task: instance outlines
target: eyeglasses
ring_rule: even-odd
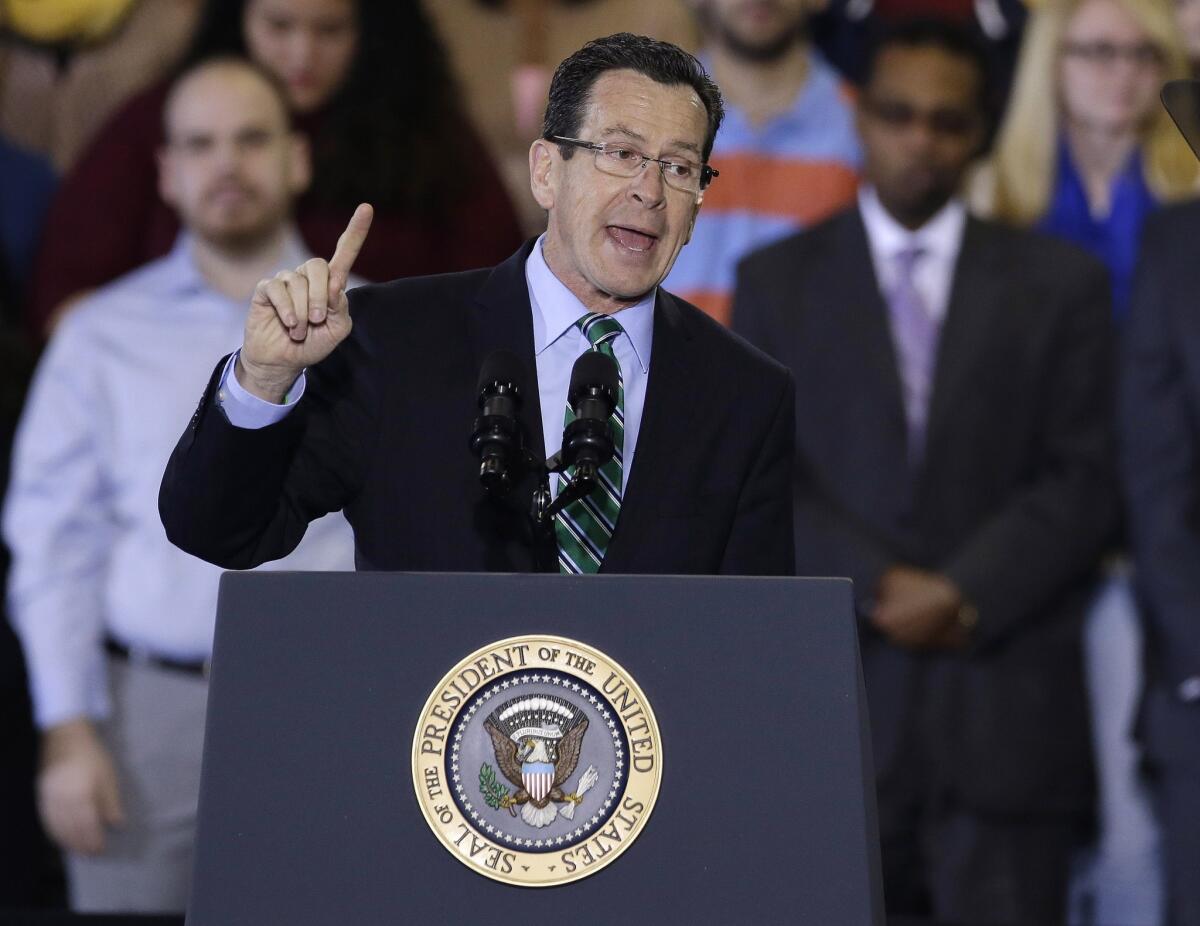
[[[700,165],[682,158],[653,158],[627,145],[614,143],[598,143],[560,136],[548,136],[548,141],[593,151],[597,169],[610,175],[627,178],[636,177],[648,162],[658,165],[665,183],[672,188],[697,195],[709,185],[720,173],[706,164]]]
[[[1123,60],[1142,68],[1163,64],[1164,58],[1162,51],[1156,44],[1148,42],[1121,44],[1101,40],[1089,42],[1064,42],[1062,46],[1063,53],[1099,67],[1110,67]]]

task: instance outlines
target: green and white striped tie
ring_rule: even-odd
[[[558,544],[558,564],[562,574],[596,573],[599,569],[616,525],[621,505],[624,425],[624,388],[619,363],[613,350],[613,342],[624,330],[612,316],[590,313],[577,320],[576,325],[596,350],[612,358],[618,367],[618,401],[610,418],[614,447],[613,457],[600,468],[598,484],[589,495],[571,503],[556,515],[555,527]],[[565,418],[565,425],[575,420],[574,413],[568,402]],[[567,473],[574,476],[573,466]]]

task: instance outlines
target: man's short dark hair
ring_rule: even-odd
[[[919,17],[901,21],[881,30],[873,36],[869,45],[863,77],[863,87],[869,86],[874,76],[879,59],[885,51],[894,48],[935,48],[951,56],[966,60],[978,73],[978,103],[986,124],[990,127],[997,111],[991,62],[986,45],[976,33],[955,23],[942,19]]]
[[[687,85],[694,89],[705,107],[708,125],[702,152],[705,162],[709,158],[717,132],[724,116],[724,108],[718,88],[695,57],[674,44],[629,33],[617,33],[588,43],[559,64],[553,76],[543,126],[543,137],[548,139],[554,136],[576,137],[584,120],[585,111],[593,85],[607,71],[628,69],[666,86]],[[569,158],[575,149],[567,146],[559,146],[564,158]]]

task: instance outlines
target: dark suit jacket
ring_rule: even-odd
[[[453,571],[531,571],[554,568],[554,540],[532,538],[527,516],[533,479],[527,479],[505,504],[487,498],[478,482],[478,460],[468,451],[480,365],[491,351],[505,347],[524,359],[530,381],[520,416],[531,446],[543,448],[530,308],[524,266],[531,243],[496,268],[363,287],[351,292],[352,334],[327,360],[309,370],[307,392],[294,411],[279,423],[257,431],[234,428],[214,401],[219,369],[168,463],[160,495],[160,511],[170,539],[185,550],[226,568],[245,568],[285,555],[297,544],[310,520],[342,507],[355,530],[358,569]],[[655,307],[652,362],[639,438],[620,517],[601,571],[613,573],[710,574],[793,574],[790,492],[794,391],[788,372],[686,303],[660,290]]]
[[[1197,242],[1200,238],[1200,203],[1165,209],[1147,222],[1124,346],[1121,397],[1122,474],[1128,502],[1128,519],[1145,619],[1148,690],[1143,713],[1143,735],[1151,755],[1163,762],[1182,762],[1200,772],[1200,700],[1185,704],[1180,687],[1190,679],[1200,679],[1200,301],[1200,262],[1197,258]]]
[[[917,746],[935,775],[929,786],[947,790],[966,804],[988,812],[1085,811],[1090,805],[1090,752],[1080,644],[1082,605],[1098,558],[1113,529],[1116,509],[1109,381],[1111,344],[1108,288],[1102,267],[1066,244],[970,219],[966,227],[940,343],[923,468],[910,476],[900,384],[885,303],[880,294],[860,213],[856,209],[748,257],[739,268],[733,327],[793,370],[797,384],[797,462],[794,487],[796,544],[800,574],[851,576],[864,611],[885,568],[899,562],[939,571],[951,577],[980,611],[970,650],[960,654],[916,654],[893,646],[864,622],[862,645],[879,775],[886,779]]]

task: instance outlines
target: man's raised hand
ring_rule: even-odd
[[[351,218],[330,261],[314,258],[292,271],[284,271],[257,285],[247,318],[244,340],[235,375],[246,390],[267,401],[279,403],[303,369],[326,358],[350,332],[352,325],[345,289],[352,269],[371,226],[374,211],[369,204],[360,204]]]

